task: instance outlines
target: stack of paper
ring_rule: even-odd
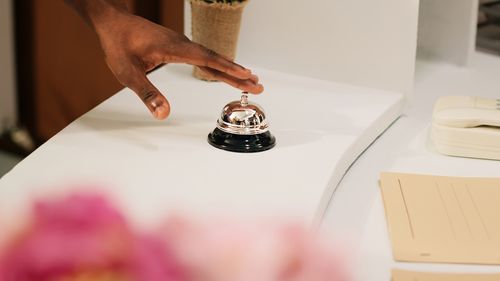
[[[392,245],[394,258],[399,261],[461,263],[486,264],[500,264],[500,179],[490,178],[463,178],[390,173],[381,173],[381,187]]]
[[[496,281],[500,280],[500,274],[457,274],[435,273],[427,273],[410,271],[398,270],[393,270],[392,275],[392,281]]]

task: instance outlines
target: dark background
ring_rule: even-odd
[[[19,122],[29,133],[37,145],[47,140],[77,118],[120,90],[122,86],[118,83],[106,65],[96,34],[78,15],[75,11],[65,4],[63,0],[24,0],[14,1],[18,102]],[[184,0],[152,0],[148,1],[128,0],[129,9],[134,13],[179,32],[183,32],[183,18]]]

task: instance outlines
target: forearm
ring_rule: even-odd
[[[86,22],[98,32],[98,29],[103,25],[104,25],[118,13],[127,13],[128,9],[126,4],[124,0],[65,0],[66,3],[75,9]]]

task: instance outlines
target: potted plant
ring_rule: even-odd
[[[224,56],[229,59],[234,60],[236,55],[237,44],[243,10],[249,0],[190,0],[192,12],[192,37],[193,41],[202,45]],[[210,77],[195,66],[193,74],[195,77],[200,79],[210,81]]]

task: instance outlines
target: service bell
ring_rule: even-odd
[[[269,125],[264,110],[258,104],[248,101],[248,97],[247,93],[243,93],[240,100],[231,102],[224,107],[220,116],[217,122],[217,126],[213,132],[208,135],[208,142],[214,147],[233,152],[245,152],[243,153],[258,152],[268,150],[274,147],[276,142],[275,138],[269,131]]]

